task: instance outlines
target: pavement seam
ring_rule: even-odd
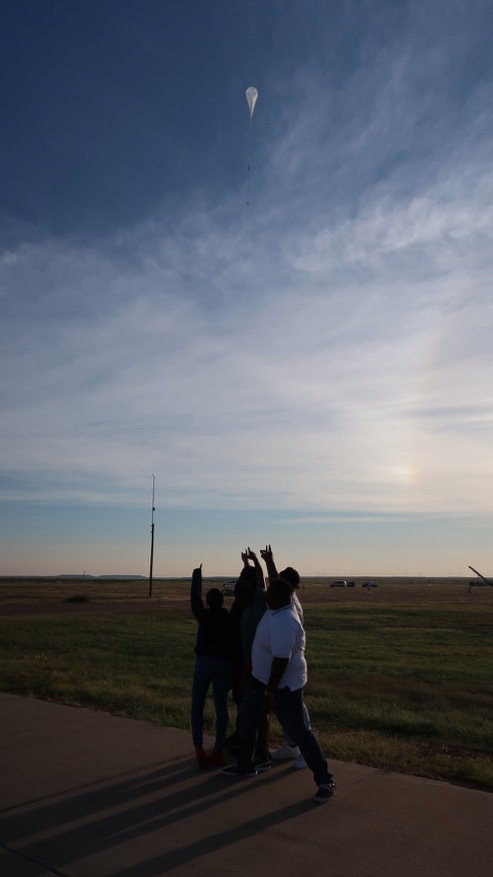
[[[68,877],[68,875],[64,872],[59,871],[39,860],[27,855],[24,853],[8,846],[0,842],[0,849],[11,854],[15,855],[19,858],[32,863],[44,869],[45,871],[58,877]]]
[[[111,774],[106,777],[62,790],[17,804],[6,808],[0,809],[0,816],[25,807],[62,796],[69,793],[86,789],[103,784],[111,780],[116,780],[136,774],[148,769],[169,763],[165,760],[153,762],[140,768],[115,774]]]

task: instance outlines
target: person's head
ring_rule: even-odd
[[[288,582],[291,586],[293,590],[299,587],[300,583],[300,576],[297,570],[290,566],[287,567],[279,573],[279,578],[280,578]]]
[[[218,588],[212,588],[207,592],[206,597],[206,602],[207,606],[211,609],[220,609],[223,604],[223,595]]]
[[[241,571],[239,578],[239,581],[246,582],[252,585],[254,590],[255,590],[257,583],[257,574],[255,568],[252,566],[244,566]]]
[[[240,577],[235,587],[234,594],[235,600],[241,607],[245,608],[251,605],[253,601],[254,591],[253,585],[248,581]]]
[[[269,609],[274,610],[282,608],[290,604],[292,596],[293,590],[289,582],[280,578],[272,580],[269,585],[266,594],[266,601]]]

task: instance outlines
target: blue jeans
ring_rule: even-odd
[[[317,785],[329,783],[332,777],[328,769],[328,765],[320,745],[311,728],[309,715],[303,697],[303,688],[291,691],[288,687],[277,688],[274,698],[274,711],[281,725],[290,738],[296,742],[308,766],[312,770],[314,779]]]
[[[273,706],[276,716],[285,731],[298,746],[308,766],[312,771],[316,785],[329,783],[332,777],[328,769],[328,765],[320,745],[311,728],[309,715],[303,697],[303,688],[293,691],[286,687],[276,689]],[[238,765],[241,770],[246,772],[254,768],[256,742],[258,725],[264,709],[264,693],[266,686],[252,676],[248,681],[239,710],[239,750]]]
[[[247,682],[243,696],[239,705],[238,714],[238,742],[239,746],[238,765],[241,770],[247,772],[253,769],[255,762],[255,754],[259,723],[264,713],[264,697],[265,685],[251,676]]]
[[[203,656],[197,656],[193,678],[191,718],[193,742],[195,746],[203,745],[203,715],[205,703],[209,687],[212,683],[213,694],[216,716],[216,734],[214,751],[222,752],[227,734],[228,718],[227,696],[231,683],[232,665],[229,659]]]

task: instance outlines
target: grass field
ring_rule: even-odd
[[[381,579],[381,587],[370,592],[363,589],[329,589],[325,579],[308,579],[300,594],[305,612],[309,677],[306,698],[313,724],[328,757],[441,779],[493,792],[493,588],[473,588],[469,594],[466,580]],[[0,690],[91,708],[188,729],[196,625],[188,606],[188,580],[154,581],[153,598],[149,600],[147,582],[94,580],[0,579]],[[213,712],[209,703],[206,730],[213,731]],[[279,726],[272,721],[272,741],[279,739]],[[89,602],[65,602],[76,596],[89,597]],[[206,587],[221,583],[205,580]]]

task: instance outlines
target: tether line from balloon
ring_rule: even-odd
[[[246,203],[248,207],[250,203],[250,178],[251,166],[252,144],[252,118],[250,117],[249,133],[248,138],[248,154],[247,177],[247,199]]]

